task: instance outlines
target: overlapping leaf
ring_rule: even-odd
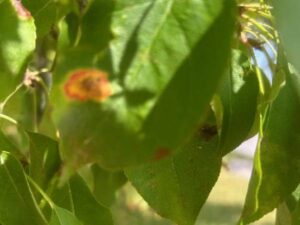
[[[30,175],[41,188],[46,188],[48,183],[54,175],[60,168],[60,162],[61,164],[59,153],[58,146],[57,142],[47,137],[40,134],[34,133],[28,133],[29,137],[30,147],[30,157],[31,161],[30,166]]]
[[[29,186],[26,179],[25,174],[19,162],[8,153],[3,151],[0,155],[0,210],[0,221],[2,225],[46,225],[47,223],[45,219],[42,215],[34,199]]]
[[[198,132],[189,142],[185,147],[183,147],[177,155],[164,159],[156,163],[152,163],[147,165],[127,170],[126,173],[129,179],[143,197],[149,204],[154,209],[162,216],[171,219],[179,225],[192,225],[194,224],[202,206],[205,202],[219,175],[222,157],[218,151],[218,144],[217,129],[215,123],[206,123],[200,128]]]
[[[120,66],[120,73],[112,75],[112,65],[109,52],[104,51],[96,57],[92,55],[80,55],[80,44],[76,49],[77,53],[74,57],[69,59],[65,55],[63,61],[58,61],[58,68],[55,74],[55,87],[52,99],[55,103],[55,120],[59,127],[64,146],[66,156],[73,169],[84,163],[96,160],[104,166],[118,168],[141,163],[154,157],[162,147],[173,153],[190,135],[199,123],[217,86],[217,81],[223,73],[229,53],[231,36],[234,26],[234,5],[232,1],[217,0],[213,1],[161,1],[156,1],[147,8],[140,7],[142,17],[139,23],[134,19],[129,29],[134,31],[128,42],[124,52],[124,39],[120,40],[120,51],[124,53],[113,57],[120,57],[129,56],[124,67]],[[64,92],[64,86],[74,70],[88,67],[97,68],[108,72],[113,95],[102,102],[88,101],[84,102],[71,100]],[[118,36],[116,36],[114,52],[116,50]],[[117,64],[121,61],[115,58],[112,60]],[[222,31],[222,40],[218,35]],[[105,38],[108,32],[105,27]]]
[[[20,153],[17,148],[5,135],[1,130],[0,132],[0,148],[2,151],[6,151],[11,153],[20,154]]]
[[[83,225],[71,212],[63,208],[56,206],[54,206],[54,207],[51,219],[49,225]]]
[[[97,202],[96,200],[81,177],[79,175],[73,176],[70,181],[70,189],[72,197],[72,201],[74,205],[74,209],[76,217],[80,219],[84,225],[113,225],[112,215],[109,210]]]
[[[107,171],[95,164],[91,168],[93,176],[93,193],[96,199],[102,204],[108,207],[110,207],[113,203],[115,199],[115,194],[116,190],[126,183],[127,179],[123,171]]]
[[[30,11],[32,15],[35,20],[35,24],[37,28],[37,34],[42,37],[48,33],[53,25],[57,15],[56,2],[54,1],[45,0],[33,1],[28,0],[24,0],[22,1],[25,7]]]
[[[51,222],[53,221],[57,224],[59,217],[67,217],[59,222],[63,225],[70,220],[82,225],[112,225],[113,223],[112,216],[108,208],[101,205],[95,198],[82,178],[76,173],[69,181],[69,183],[60,188],[55,188],[51,194],[51,198],[53,202],[51,206],[52,212]]]
[[[240,51],[234,50],[232,54],[232,61],[231,66],[222,83],[220,93],[221,100],[223,107],[223,115],[221,131],[220,150],[225,154],[233,150],[247,138],[255,120],[259,88],[255,72],[251,70],[249,59]]]
[[[298,71],[300,71],[300,41],[299,43],[300,35],[300,28],[298,22],[300,18],[299,14],[300,8],[300,2],[297,0],[291,0],[287,1],[279,0],[273,0],[274,8],[274,12],[276,19],[277,28],[278,30],[284,46],[287,52],[289,60],[292,63],[296,66]]]
[[[271,105],[267,116],[265,120],[264,128],[259,141],[255,158],[255,164],[242,217],[241,224],[247,224],[258,219],[275,208],[290,195],[297,186],[300,180],[299,166],[300,158],[299,150],[300,140],[299,116],[300,110],[299,87],[299,76],[291,73],[290,75],[286,65],[284,71],[287,75],[285,84],[280,91],[278,96]]]

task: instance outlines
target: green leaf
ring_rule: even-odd
[[[20,152],[17,148],[5,135],[1,130],[0,133],[0,151],[5,151],[18,155],[20,154]]]
[[[288,206],[284,203],[280,204],[277,208],[276,217],[276,225],[292,225],[291,222],[291,216]]]
[[[1,85],[0,96],[0,101],[2,101],[8,94],[14,90],[16,83],[21,81],[20,73],[24,71],[24,67],[26,62],[28,58],[32,53],[35,48],[35,39],[36,39],[34,22],[28,11],[24,8],[22,6],[20,1],[5,0],[0,2],[0,28],[1,32],[0,41],[0,73],[1,83],[6,85]]]
[[[92,1],[88,11],[84,15],[80,16],[72,13],[67,16],[65,21],[62,22],[60,27],[61,31],[58,44],[61,47],[58,49],[60,54],[58,56],[53,78],[55,83],[60,84],[70,72],[80,68],[99,67],[99,60],[105,58],[107,61],[105,51],[107,51],[112,36],[110,28],[112,13],[114,6],[114,1],[110,0],[99,0],[97,1]],[[105,62],[100,65],[105,66],[105,70],[109,69],[109,63]],[[75,22],[79,24],[74,25]]]
[[[35,23],[37,30],[37,37],[41,37],[45,35],[49,32],[55,21],[57,16],[57,5],[56,1],[43,0],[35,1],[28,0],[24,0],[22,1],[24,5],[31,13],[35,21]]]
[[[290,213],[291,221],[291,225],[300,225],[300,186],[299,184],[297,188],[286,202]]]
[[[224,155],[233,150],[245,140],[248,136],[254,123],[255,119],[258,100],[259,87],[255,72],[251,70],[249,59],[241,51],[235,50],[232,53],[232,59],[231,66],[223,81],[221,86],[220,95],[223,107],[223,115],[221,131],[220,145],[220,149]]]
[[[108,209],[98,203],[83,180],[79,175],[74,175],[70,180],[70,187],[74,209],[76,217],[82,221],[84,225],[113,225],[112,215]]]
[[[40,211],[34,199],[29,186],[26,179],[25,174],[19,162],[8,153],[3,151],[0,155],[0,210],[0,223],[4,225],[46,225],[47,223]]]
[[[300,19],[299,11],[300,13],[300,2],[297,0],[291,0],[287,1],[279,0],[273,0],[275,19],[276,17],[276,23],[278,31],[288,55],[289,61],[294,64],[299,72],[300,70],[300,44],[299,40],[300,36],[300,28],[298,22]]]
[[[207,123],[202,126],[194,137],[180,151],[177,155],[169,157],[158,162],[149,164],[135,168],[126,170],[126,174],[130,181],[150,206],[158,212],[162,216],[170,219],[180,225],[191,225],[195,224],[196,219],[200,210],[205,202],[218,177],[220,172],[222,157],[218,151],[218,141],[216,125],[212,123]]]
[[[292,213],[291,218],[292,216],[292,225],[299,225],[300,223],[300,202],[298,199],[297,205],[295,209]]]
[[[71,193],[69,184],[67,184],[62,187],[55,187],[53,191],[50,193],[50,197],[51,199],[55,204],[55,205],[60,207],[61,208],[67,209],[67,210],[72,212],[73,214],[74,212],[74,205],[73,205]],[[51,208],[46,209],[49,211],[50,210],[51,212]]]
[[[49,225],[83,225],[71,212],[63,208],[56,206],[54,206],[51,219]]]
[[[299,168],[300,156],[299,152],[300,138],[299,116],[300,110],[299,86],[300,82],[299,76],[294,74],[289,74],[286,64],[283,70],[287,75],[285,84],[280,91],[277,97],[271,105],[268,111],[268,114],[265,120],[263,131],[259,141],[255,158],[255,163],[253,172],[249,187],[241,222],[245,225],[258,219],[275,208],[289,196],[298,185],[300,178]]]
[[[73,57],[71,61],[63,63],[58,61],[58,69],[54,75],[55,83],[52,99],[55,104],[54,118],[59,128],[64,148],[64,156],[67,160],[69,170],[74,170],[84,163],[96,161],[105,167],[114,168],[121,168],[142,163],[153,159],[159,149],[164,148],[174,153],[188,138],[199,124],[217,87],[217,83],[226,67],[234,25],[235,11],[235,4],[231,1],[216,0],[212,1],[158,1],[154,2],[131,40],[135,41],[139,47],[131,60],[122,67],[120,74],[108,74],[113,94],[110,98],[102,101],[82,101],[73,99],[64,91],[65,85],[75,68],[98,68],[109,73],[107,59],[108,55],[104,53],[98,57],[99,63],[94,62],[92,56],[83,57]],[[221,31],[223,39],[218,39]]]
[[[94,181],[93,188],[93,192],[95,197],[99,202],[105,206],[110,207],[113,203],[115,199],[115,193],[117,189],[118,189],[126,183],[127,179],[122,170],[122,172],[117,171],[117,172],[105,170],[96,164],[94,164],[91,169],[93,174]]]
[[[128,66],[127,63],[130,63],[131,58],[130,55],[135,53],[137,46],[135,38],[136,33],[141,25],[151,6],[154,2],[151,0],[119,0],[116,4],[112,19],[112,28],[111,28],[114,38],[111,43],[110,48],[112,52],[112,57],[114,72],[116,73],[120,73],[124,66]]]
[[[58,143],[55,141],[47,137],[37,133],[28,132],[30,144],[30,175],[37,184],[43,189],[47,187],[47,185],[51,179],[59,169],[61,164],[58,147]]]
[[[112,34],[110,28],[112,13],[114,7],[115,1],[111,0],[99,0],[97,1],[93,1],[90,6],[89,9],[84,16],[82,20],[81,27],[81,36],[78,45],[90,48],[98,53],[102,50],[108,47],[107,44],[112,38]]]

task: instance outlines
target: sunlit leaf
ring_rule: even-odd
[[[22,1],[25,7],[29,10],[35,21],[35,24],[37,28],[37,34],[42,37],[48,33],[53,25],[57,15],[57,10],[56,5],[57,5],[56,1],[43,0],[35,1],[28,0],[24,0]]]
[[[0,39],[0,76],[1,80],[0,97],[1,102],[8,94],[14,90],[16,83],[21,81],[20,73],[25,70],[24,69],[25,64],[28,58],[32,53],[35,47],[35,40],[36,36],[34,23],[29,11],[28,11],[22,6],[21,1],[4,0],[0,2],[0,28],[1,32]]]
[[[132,57],[136,52],[137,48],[137,42],[134,37],[137,35],[138,30],[142,23],[145,17],[151,8],[154,1],[150,0],[119,0],[116,4],[112,19],[112,31],[114,38],[111,43],[110,47],[112,51],[112,57],[114,72],[116,73],[120,73],[120,70],[128,66]]]
[[[144,16],[140,24],[134,21],[130,30],[137,29],[128,42],[127,47],[133,42],[138,43],[138,48],[132,47],[126,49],[124,55],[133,50],[136,52],[126,59],[126,67],[121,66],[119,74],[113,74],[109,54],[106,50],[94,57],[86,51],[83,38],[76,49],[69,50],[77,52],[73,55],[63,56],[63,61],[58,60],[57,69],[54,75],[54,81],[55,85],[52,98],[55,103],[54,117],[59,128],[64,148],[64,157],[67,158],[69,169],[73,170],[85,163],[96,161],[105,167],[122,168],[127,166],[141,163],[153,159],[160,149],[167,149],[170,153],[175,152],[178,147],[183,144],[199,124],[217,87],[217,83],[224,71],[229,54],[231,37],[234,26],[234,4],[230,1],[215,0],[211,1],[193,1],[188,2],[178,1],[158,1],[149,6],[148,12],[137,3]],[[112,89],[112,95],[104,100],[95,100],[91,98],[84,102],[72,99],[65,93],[65,85],[73,74],[79,69],[88,71],[95,68],[108,74],[108,80]],[[99,84],[90,79],[81,86],[81,93],[85,93],[83,89],[100,90]],[[222,39],[219,41],[218,34],[222,31]],[[98,31],[93,31],[91,35],[99,35]],[[124,44],[121,44],[120,50],[124,52]],[[169,37],[170,33],[174,38],[171,42]],[[105,29],[104,38],[108,37]],[[100,39],[97,46],[102,46]]]

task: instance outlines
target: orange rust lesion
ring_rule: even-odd
[[[23,5],[21,0],[12,0],[12,3],[18,15],[23,18],[27,19],[32,17],[30,11],[27,10]]]
[[[95,69],[80,69],[70,73],[69,77],[67,81],[64,85],[64,92],[67,98],[72,100],[83,101],[102,101],[108,98],[112,93],[111,86],[108,79],[108,74],[103,71]]]

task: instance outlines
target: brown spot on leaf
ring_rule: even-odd
[[[200,137],[204,139],[206,141],[207,141],[211,140],[214,136],[218,134],[217,126],[215,125],[210,124],[206,124],[204,125],[199,129],[199,133]]]
[[[30,12],[24,7],[21,1],[22,0],[13,0],[12,2],[15,9],[19,16],[27,19],[32,17]]]
[[[154,159],[156,161],[162,160],[163,159],[170,155],[171,151],[169,149],[165,148],[161,148],[159,149],[155,152]]]
[[[103,71],[94,69],[81,69],[75,71],[71,73],[67,81],[64,86],[64,92],[67,97],[73,100],[84,101],[92,100],[97,101],[102,101],[108,98],[112,94],[111,87],[107,78],[107,73]]]

